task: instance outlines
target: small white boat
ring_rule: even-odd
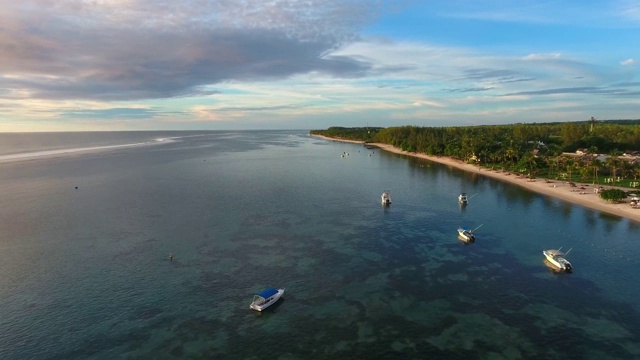
[[[284,289],[267,288],[259,294],[255,295],[251,304],[249,308],[257,311],[262,311],[277,302],[284,293]]]
[[[468,198],[466,194],[467,193],[462,193],[458,196],[458,200],[460,204],[464,205],[468,204]]]
[[[565,257],[571,250],[571,249],[566,253],[561,252],[560,249],[557,250],[553,249],[543,251],[544,256],[546,257],[547,261],[559,269],[565,272],[572,272],[572,265]]]
[[[390,192],[386,191],[382,193],[381,197],[381,201],[383,205],[387,205],[391,204]]]
[[[473,234],[473,230],[467,229],[469,228],[459,227],[458,230],[459,237],[463,239],[464,241],[469,242],[474,242],[475,240],[475,235]]]
[[[478,229],[484,225],[482,223],[481,225],[472,230],[464,227],[459,227],[458,230],[459,238],[465,241],[466,242],[475,242],[475,237],[474,232]]]

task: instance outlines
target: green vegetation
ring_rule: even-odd
[[[609,190],[604,190],[600,192],[600,196],[602,199],[616,203],[618,203],[625,199],[627,197],[627,193],[625,191],[617,189],[607,189]]]
[[[631,150],[640,151],[640,120],[592,121],[577,122],[461,127],[422,127],[408,126],[384,128],[356,128],[332,127],[326,130],[312,130],[311,134],[328,136],[333,138],[390,144],[406,151],[423,153],[436,156],[448,156],[489,168],[498,169],[525,174],[530,177],[538,177],[621,186],[640,186],[640,164],[631,158],[622,158],[623,151]],[[589,154],[609,154],[608,158],[604,159]]]
[[[384,128],[376,127],[357,128],[335,127],[331,127],[326,130],[312,130],[310,133],[313,135],[320,135],[338,139],[372,142],[372,139]]]

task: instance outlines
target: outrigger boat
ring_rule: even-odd
[[[381,203],[384,205],[389,205],[391,204],[391,200],[389,191],[386,191],[382,193],[381,198]]]
[[[561,248],[556,250],[555,249],[545,250],[543,252],[544,256],[546,257],[547,261],[559,269],[563,271],[568,273],[572,272],[572,265],[565,257],[571,250],[571,249],[566,253],[560,252]]]
[[[258,311],[262,311],[277,302],[284,293],[284,289],[267,288],[259,294],[254,296],[252,303],[250,305],[250,309]]]

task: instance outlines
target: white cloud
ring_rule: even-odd
[[[640,21],[640,4],[635,0],[627,0],[621,2],[618,6],[621,17],[629,19],[633,21]]]
[[[631,58],[625,60],[620,62],[621,65],[631,65],[635,63],[635,60]]]
[[[521,59],[525,60],[541,60],[558,59],[561,57],[561,53],[553,53],[543,54],[537,53],[534,53],[526,55]]]
[[[636,0],[614,0],[589,2],[588,6],[581,0],[552,1],[526,0],[515,1],[507,0],[487,0],[480,2],[470,2],[466,0],[451,0],[433,5],[440,16],[455,18],[508,23],[549,24],[566,24],[595,27],[613,27],[628,26],[628,20],[640,20],[640,6]]]

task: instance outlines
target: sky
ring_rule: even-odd
[[[574,121],[640,118],[640,0],[292,0],[0,0],[0,132],[51,131],[309,129],[322,129],[332,126],[463,126]]]

